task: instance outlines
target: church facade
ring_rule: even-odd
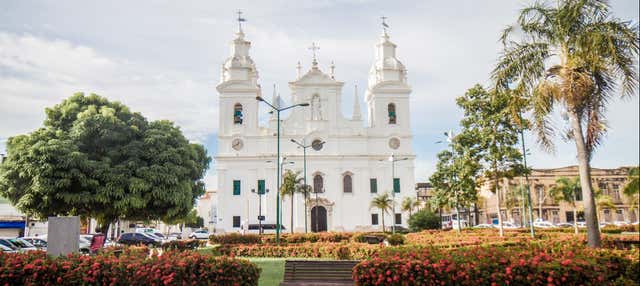
[[[355,97],[352,115],[348,117],[342,114],[343,83],[334,77],[332,63],[327,73],[322,71],[314,54],[312,65],[305,73],[299,63],[297,77],[289,83],[290,96],[287,106],[308,103],[281,113],[280,147],[283,170],[304,171],[303,150],[291,140],[310,146],[306,151],[306,167],[307,183],[313,187],[313,192],[305,201],[304,194],[281,197],[283,232],[304,232],[306,223],[309,231],[358,231],[381,230],[383,217],[380,210],[370,206],[374,197],[386,192],[395,200],[395,214],[391,211],[384,214],[384,222],[388,229],[393,224],[406,227],[408,216],[400,212],[400,203],[405,196],[415,197],[414,158],[409,109],[411,89],[407,82],[406,69],[396,56],[396,47],[385,30],[375,48],[375,57],[369,73],[368,84],[364,96],[368,118],[362,118],[357,92],[348,96]],[[218,182],[218,208],[216,232],[244,232],[252,225],[256,225],[261,214],[264,224],[276,224],[277,159],[277,120],[274,112],[267,122],[260,124],[260,105],[267,105],[255,99],[263,94],[256,65],[249,54],[251,45],[240,27],[231,45],[231,55],[222,66],[220,82],[217,87],[219,95],[219,119],[218,148],[215,160]],[[274,104],[281,101],[275,97],[269,101]],[[292,211],[294,218],[292,226],[290,220]]]

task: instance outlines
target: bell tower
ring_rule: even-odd
[[[235,39],[231,41],[230,48],[230,57],[227,58],[221,68],[221,72],[220,83],[216,86],[219,93],[219,134],[220,144],[224,144],[229,137],[241,134],[246,135],[252,135],[258,133],[258,103],[255,96],[261,96],[261,87],[257,82],[259,77],[255,64],[249,54],[251,43],[245,39],[245,35],[242,29],[242,24],[245,20],[241,16],[241,12],[238,12],[238,30],[235,35]]]
[[[407,82],[407,72],[405,66],[400,62],[396,56],[396,44],[391,42],[387,29],[388,25],[385,22],[386,17],[383,17],[383,31],[379,41],[376,46],[376,55],[375,60],[369,72],[368,86],[366,92],[365,99],[368,111],[368,126],[374,130],[384,130],[396,134],[410,134],[409,96],[411,89]]]

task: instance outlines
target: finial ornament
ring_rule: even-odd
[[[314,42],[313,41],[311,47],[308,48],[311,50],[312,50],[313,56],[313,65],[316,66],[317,66],[317,59],[316,54],[318,49],[319,51],[320,47]]]
[[[387,17],[386,16],[382,16],[381,18],[382,22],[383,31],[386,35],[387,29],[388,28],[389,28],[388,24],[386,22]]]
[[[239,10],[236,12],[238,15],[237,19],[238,23],[238,31],[241,32],[242,32],[242,22],[246,22],[246,18],[243,18],[242,16],[243,12],[240,10]]]

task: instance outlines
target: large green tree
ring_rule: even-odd
[[[28,134],[9,138],[7,145],[7,156],[0,168],[0,193],[27,215],[43,218],[59,215],[76,215],[97,218],[102,232],[107,233],[109,224],[118,219],[140,220],[169,219],[185,216],[192,210],[196,198],[204,193],[204,184],[201,180],[210,160],[203,146],[189,143],[180,130],[169,121],[148,121],[140,113],[132,112],[124,105],[94,94],[88,96],[78,93],[51,108],[47,108],[44,126]]]
[[[590,176],[590,163],[594,150],[600,143],[606,131],[605,118],[606,105],[619,89],[623,97],[636,96],[638,84],[637,62],[639,47],[638,25],[612,17],[607,1],[601,0],[558,0],[555,6],[545,2],[538,2],[521,10],[516,24],[505,29],[501,37],[504,44],[504,50],[492,75],[498,88],[512,89],[517,96],[529,99],[534,126],[540,142],[545,148],[552,150],[552,136],[555,129],[548,123],[555,107],[560,106],[565,114],[569,129],[565,137],[575,143],[584,204],[589,246],[600,247],[600,237],[596,218],[594,194]]]
[[[505,178],[512,178],[523,173],[524,169],[521,163],[522,155],[517,148],[519,128],[510,115],[511,109],[509,108],[510,98],[507,93],[489,92],[479,85],[477,85],[467,91],[464,96],[457,98],[457,105],[463,109],[464,117],[461,121],[463,132],[459,135],[475,143],[475,148],[478,152],[477,157],[483,168],[483,176],[494,192],[497,202],[497,210],[500,236],[503,235],[501,208],[502,204],[500,188],[507,189],[507,184],[501,181]]]
[[[434,189],[431,200],[432,204],[436,205],[440,208],[445,207],[456,209],[458,224],[458,231],[461,229],[460,221],[459,208],[462,206],[469,206],[477,201],[477,177],[480,167],[478,163],[477,152],[472,147],[474,144],[471,136],[453,136],[449,132],[450,144],[451,150],[445,150],[438,153],[438,160],[435,172],[430,176],[429,180]]]

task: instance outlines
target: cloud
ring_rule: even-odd
[[[191,75],[172,69],[159,69],[141,65],[132,60],[107,57],[91,47],[73,44],[68,41],[57,39],[52,40],[27,34],[21,35],[0,31],[0,92],[4,104],[0,107],[4,123],[0,127],[0,138],[4,138],[36,129],[44,118],[44,108],[56,104],[77,91],[93,92],[124,103],[135,111],[139,111],[152,120],[161,119],[170,119],[180,126],[187,137],[198,142],[204,142],[206,136],[214,130],[213,120],[217,111],[215,97],[211,94],[213,80],[195,81]]]

